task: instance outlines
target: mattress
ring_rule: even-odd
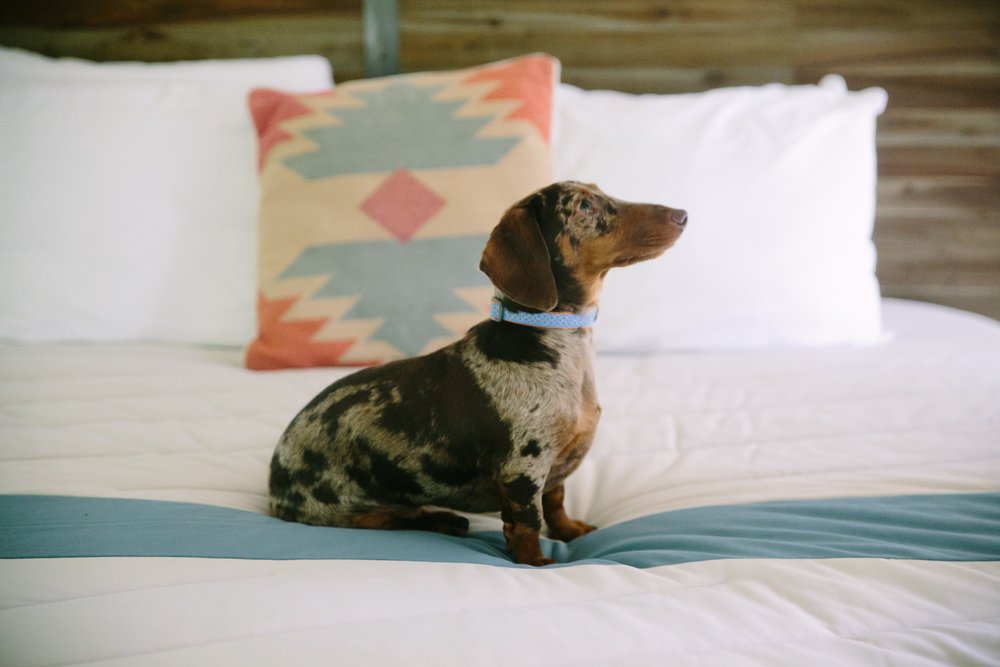
[[[474,515],[470,537],[309,527],[283,522],[265,515],[268,464],[276,439],[290,419],[314,394],[349,370],[318,369],[256,373],[242,369],[240,350],[178,345],[0,345],[0,663],[13,665],[92,664],[597,665],[1000,665],[1000,325],[988,319],[928,304],[885,300],[886,340],[879,346],[598,356],[596,377],[604,411],[593,449],[567,484],[567,510],[601,529],[568,544],[543,539],[543,550],[560,563],[542,568],[514,565],[505,554],[498,516]]]

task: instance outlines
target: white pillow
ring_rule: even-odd
[[[0,337],[29,341],[72,340],[104,341],[144,339],[238,345],[248,342],[254,333],[255,221],[258,196],[254,133],[245,100],[250,89],[264,85],[306,92],[328,89],[333,83],[329,63],[321,56],[166,64],[117,63],[99,64],[73,60],[54,60],[7,48],[0,51]]]
[[[655,202],[688,210],[690,223],[679,243],[662,258],[608,274],[595,333],[598,350],[635,351],[874,343],[881,337],[880,298],[875,272],[875,249],[871,240],[875,200],[875,121],[886,105],[886,92],[877,88],[848,93],[842,77],[827,76],[816,86],[775,85],[721,89],[698,94],[636,96],[613,92],[586,92],[563,84],[556,94],[557,117],[554,140],[557,178],[595,182],[609,194],[628,200]]]

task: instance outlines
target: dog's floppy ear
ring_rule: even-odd
[[[480,268],[500,291],[517,303],[543,311],[554,309],[559,299],[551,264],[551,258],[537,223],[530,209],[519,203],[507,211],[492,232],[482,255]]]

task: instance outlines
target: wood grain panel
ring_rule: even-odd
[[[773,39],[770,33],[760,32],[750,35],[742,34],[738,42],[731,39],[738,28],[704,28],[698,32],[667,35],[622,30],[615,33],[615,44],[611,49],[595,48],[594,44],[580,38],[574,30],[548,30],[544,32],[528,29],[521,32],[518,40],[523,51],[546,51],[558,55],[568,67],[612,67],[618,70],[655,63],[662,67],[707,68],[739,64],[743,66],[774,66],[789,61],[790,50],[785,42]],[[452,56],[449,66],[466,66],[511,56],[510,44],[497,40],[494,32],[469,28],[451,34],[444,40],[430,32],[414,26],[404,19],[401,45],[401,61],[405,71],[417,71],[441,67],[441,49],[447,49]]]
[[[870,72],[915,65],[926,68],[948,64],[954,65],[967,63],[988,62],[996,57],[996,32],[988,26],[963,26],[944,29],[929,27],[896,27],[877,30],[856,25],[849,28],[823,29],[799,29],[795,35],[796,64],[801,67],[827,67],[834,65],[846,72],[863,67]]]
[[[567,79],[577,82],[612,79],[611,71],[626,81],[654,80],[656,71],[663,71],[680,85],[706,87],[725,79],[724,70],[778,71],[791,60],[789,40],[780,38],[783,30],[790,37],[792,11],[788,0],[768,0],[761,2],[715,2],[567,1],[540,7],[539,3],[523,1],[466,3],[451,1],[420,2],[412,0],[401,3],[403,68],[408,72],[441,67],[443,54],[450,59],[451,66],[467,66],[527,51],[547,51],[562,59]],[[672,86],[653,81],[659,92]]]
[[[137,0],[130,2],[107,0],[80,2],[73,0],[8,0],[0,4],[0,44],[20,47],[55,57],[72,56],[100,61],[137,60],[151,62],[215,58],[260,57],[311,53],[325,56],[332,61],[337,79],[359,78],[363,75],[361,0]]]
[[[556,26],[574,27],[583,33],[608,32],[623,28],[656,31],[668,25],[683,30],[701,25],[740,24],[789,24],[796,13],[794,3],[787,0],[563,0],[545,3],[532,0],[402,0],[400,9],[410,20],[437,23],[443,31],[449,31],[461,23],[488,21],[499,29],[506,20],[548,28]]]
[[[1000,105],[995,109],[971,108],[953,109],[891,108],[880,118],[878,142],[879,147],[898,146],[921,146],[931,148],[935,146],[1000,146]]]
[[[344,74],[357,78],[362,71],[360,20],[336,17],[258,18],[235,21],[152,24],[94,29],[66,29],[57,31],[45,28],[17,28],[17,40],[4,39],[10,35],[7,28],[0,28],[0,43],[16,45],[52,56],[73,56],[102,61],[138,59],[136,53],[141,53],[142,60],[150,62],[215,58],[257,57],[311,53],[323,54],[334,63],[338,79]],[[333,38],[339,32],[351,38]]]
[[[883,273],[889,274],[893,272],[903,275],[919,274],[925,271],[960,273],[981,276],[995,272],[995,256],[992,250],[1000,241],[1000,215],[995,211],[982,210],[977,212],[962,223],[956,223],[954,216],[935,213],[886,218],[875,235],[876,241],[883,241],[879,256],[894,260],[882,266]]]
[[[933,0],[796,0],[796,22],[801,28],[818,27],[860,27],[888,29],[931,27],[936,28],[955,26],[996,25],[1000,20],[1000,11],[995,0],[966,0],[946,2]]]
[[[888,176],[909,175],[973,176],[989,177],[1000,174],[1000,148],[989,146],[947,146],[935,145],[925,146],[912,144],[905,146],[888,145],[879,150],[879,174]]]
[[[877,203],[880,216],[886,217],[897,214],[918,211],[945,211],[955,215],[963,215],[968,211],[983,209],[1000,209],[1000,177],[950,177],[934,175],[930,176],[883,176],[879,178]]]
[[[0,24],[56,28],[101,28],[156,23],[170,23],[238,20],[245,17],[263,16],[282,17],[308,15],[328,15],[335,14],[361,16],[361,0],[94,0],[7,0],[0,4]]]

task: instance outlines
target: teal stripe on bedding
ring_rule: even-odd
[[[981,494],[933,495],[787,501],[685,509],[656,514],[609,526],[567,544],[543,539],[543,551],[563,564],[616,563],[642,568],[706,560],[761,558],[878,558],[956,561],[1000,561],[1000,493]],[[187,557],[279,560],[346,559],[451,562],[513,566],[505,554],[500,532],[477,533],[465,538],[413,531],[393,532],[304,526],[245,511],[205,505],[144,500],[43,496],[0,496],[0,558],[114,557]]]

